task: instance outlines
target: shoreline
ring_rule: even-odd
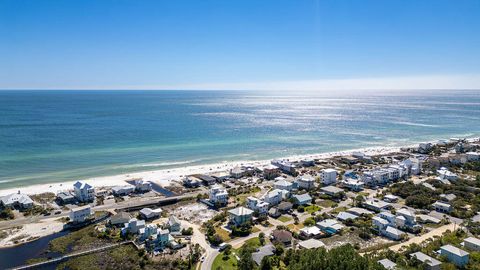
[[[122,185],[126,185],[127,181],[141,178],[145,181],[149,181],[163,187],[167,186],[173,181],[180,180],[187,175],[196,174],[202,174],[222,172],[228,171],[236,166],[243,165],[264,166],[270,164],[272,159],[266,160],[251,160],[229,161],[200,165],[195,165],[184,167],[137,172],[108,176],[86,178],[81,180],[86,182],[96,188],[104,188]],[[353,152],[361,151],[370,156],[387,154],[400,151],[401,147],[381,146],[371,147],[347,150],[314,154],[299,155],[277,158],[280,159],[296,160],[307,159],[327,159],[336,156],[342,156],[349,155]],[[56,182],[32,185],[15,188],[0,189],[0,196],[3,196],[20,191],[21,193],[29,195],[50,192],[56,193],[73,189],[73,185],[77,180],[72,181]]]
[[[187,175],[196,174],[204,174],[222,172],[228,171],[236,166],[243,165],[264,166],[270,164],[272,159],[266,160],[251,160],[229,161],[200,165],[193,165],[168,169],[152,170],[107,176],[86,178],[81,180],[86,182],[96,188],[105,188],[129,184],[125,181],[142,178],[145,181],[149,181],[163,187],[168,186],[171,182],[180,180]],[[294,161],[304,159],[326,159],[338,156],[345,156],[358,151],[363,152],[368,156],[384,155],[400,151],[401,148],[415,146],[419,143],[410,143],[409,145],[399,146],[383,146],[369,147],[346,150],[313,154],[297,155],[277,158],[280,159],[286,159]],[[77,180],[72,181],[56,182],[32,185],[15,188],[0,189],[0,196],[3,196],[20,191],[21,193],[29,195],[50,192],[57,193],[61,191],[72,190],[74,184]],[[478,140],[478,137],[471,137],[467,140]],[[430,141],[431,143],[438,142],[438,140]]]

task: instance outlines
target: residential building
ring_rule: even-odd
[[[230,170],[230,176],[233,178],[237,179],[241,178],[245,175],[245,171],[242,167],[238,166],[234,167],[234,168]]]
[[[327,187],[323,187],[319,190],[325,194],[333,197],[337,196],[344,192],[344,190],[336,187],[334,186],[325,186]]]
[[[388,195],[385,195],[383,199],[385,202],[392,203],[396,203],[399,199],[399,197],[391,194],[386,194]]]
[[[358,179],[357,179],[348,178],[342,181],[343,185],[343,186],[352,191],[358,192],[359,191],[363,190],[364,188],[365,183],[362,181]]]
[[[279,180],[275,182],[274,183],[274,188],[277,189],[291,191],[293,188],[293,183],[289,181],[282,179],[283,180]]]
[[[318,222],[317,222],[316,226],[318,227],[324,232],[328,234],[335,234],[344,228],[344,226],[336,220],[334,219],[325,219],[325,220]]]
[[[280,171],[278,167],[274,165],[267,165],[267,166],[263,168],[263,175],[265,179],[270,180],[276,178],[280,173]]]
[[[71,209],[69,215],[70,221],[74,223],[82,223],[86,221],[92,217],[92,210],[90,206],[89,205],[85,205],[87,206],[78,207]]]
[[[125,185],[121,186],[116,186],[112,188],[112,192],[114,196],[125,196],[129,195],[129,194],[134,192],[135,188],[135,186],[129,185]]]
[[[144,181],[141,179],[137,179],[139,180],[135,180],[135,191],[140,192],[147,192],[152,190],[152,184],[150,182]]]
[[[438,170],[437,169],[438,177],[441,179],[445,179],[451,181],[456,181],[458,178],[458,176],[454,173],[448,170],[447,168],[443,167]]]
[[[450,202],[456,199],[456,195],[454,194],[448,193],[450,194],[440,194],[440,199],[445,202]]]
[[[367,199],[364,203],[363,201],[363,206],[368,209],[372,210],[376,212],[379,212],[390,209],[391,207],[390,203],[385,202],[377,199]]]
[[[359,216],[356,215],[348,212],[339,212],[336,217],[339,220],[343,222],[349,219],[354,220],[358,218]]]
[[[323,185],[327,185],[336,184],[337,172],[335,169],[328,168],[326,169],[321,170],[320,176],[320,180]]]
[[[317,239],[307,239],[309,240],[300,241],[298,244],[298,248],[301,249],[314,249],[318,248],[325,247],[325,244],[321,241]]]
[[[237,226],[240,226],[249,222],[251,222],[252,218],[253,211],[247,208],[241,206],[236,208],[235,208],[228,211],[228,212],[230,216],[230,223],[231,223]]]
[[[311,226],[309,227],[305,227],[299,230],[301,236],[305,237],[306,238],[316,238],[321,236],[322,234],[322,232],[319,227],[315,226]]]
[[[156,219],[156,218],[160,217],[161,213],[162,213],[162,209],[158,208],[159,209],[144,208],[139,211],[139,212],[143,219],[148,220],[152,219]]]
[[[260,217],[261,216],[265,216],[268,214],[269,204],[269,203],[263,201],[257,198],[250,196],[248,196],[246,202],[247,208],[248,208],[258,213]]]
[[[453,209],[453,207],[448,203],[440,201],[436,201],[432,206],[434,207],[435,211],[443,213],[450,213]]]
[[[353,207],[348,209],[345,211],[354,214],[358,216],[365,216],[372,215],[375,213],[373,212],[365,209],[363,208]]]
[[[272,163],[271,164],[276,166],[282,171],[288,174],[294,174],[296,170],[295,165],[290,162],[286,160],[274,160],[270,162]]]
[[[228,204],[228,193],[224,187],[220,185],[214,185],[210,188],[209,195],[210,202],[216,205],[224,205]]]
[[[312,159],[304,159],[300,161],[300,164],[305,167],[310,167],[315,165],[315,161]]]
[[[427,268],[426,270],[440,270],[441,268],[441,262],[421,252],[417,252],[410,255],[410,256],[417,259],[418,260],[423,263],[426,264]]]
[[[257,251],[253,253],[252,254],[252,258],[259,267],[264,257],[266,257],[274,255],[275,248],[273,245],[269,244],[270,245],[267,245],[259,247]]]
[[[286,201],[285,202],[281,202],[277,207],[278,209],[281,213],[285,213],[291,210],[293,206],[294,205],[290,202]]]
[[[374,216],[372,219],[372,223],[373,227],[379,231],[379,232],[385,230],[389,224],[390,222],[387,220],[379,216]]]
[[[469,237],[465,239],[464,240],[463,245],[466,249],[474,251],[480,251],[480,239],[473,237]]]
[[[172,215],[170,215],[168,220],[166,226],[170,233],[179,233],[181,229],[181,223],[179,219],[176,216]]]
[[[283,199],[284,197],[284,193],[279,189],[275,189],[267,193],[262,199],[271,205],[276,205],[280,203]],[[287,192],[288,194],[288,191]]]
[[[115,226],[122,226],[126,223],[128,223],[131,218],[131,216],[129,213],[125,212],[119,212],[110,218],[110,222],[109,220],[110,225]]]
[[[1,197],[0,198],[0,205],[4,207],[13,208],[18,208],[22,210],[27,209],[33,207],[33,201],[28,195],[19,193],[14,193]]]
[[[71,204],[75,203],[75,197],[69,192],[59,192],[56,197],[56,201],[61,205]]]
[[[479,161],[480,159],[480,153],[476,152],[467,152],[466,154],[468,162],[469,161]]]
[[[95,197],[95,191],[93,187],[87,183],[79,181],[77,181],[74,185],[74,193],[77,200],[81,202],[90,202],[94,201]]]
[[[307,205],[311,203],[312,201],[312,197],[307,193],[299,195],[294,195],[293,197],[295,204],[300,205]]]
[[[268,214],[270,216],[274,218],[276,218],[280,217],[282,213],[281,213],[277,207],[273,207],[269,209]]]
[[[133,218],[129,220],[129,222],[124,224],[124,228],[122,228],[122,234],[128,233],[137,234],[145,228],[145,221],[143,220],[139,220],[135,218]]]
[[[292,233],[286,230],[274,230],[272,233],[271,238],[273,243],[280,243],[286,245],[284,246],[288,246],[291,244],[292,238]]]
[[[461,249],[451,245],[445,245],[440,248],[440,255],[446,257],[448,261],[454,264],[459,267],[462,267],[469,263],[469,253]]]
[[[315,186],[315,180],[312,176],[308,175],[303,175],[295,180],[298,186],[298,188],[300,188],[308,190],[313,189]]]
[[[192,188],[195,188],[200,186],[202,182],[201,180],[195,177],[191,176],[188,176],[184,178],[183,182],[184,186]]]
[[[391,226],[386,226],[388,227],[384,230],[381,230],[380,233],[386,237],[390,239],[395,240],[397,241],[402,239],[406,233],[398,229]]]
[[[384,258],[386,259],[379,260],[378,263],[382,265],[385,269],[389,270],[393,270],[397,269],[397,264],[388,259]]]

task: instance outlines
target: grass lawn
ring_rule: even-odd
[[[330,200],[322,200],[315,203],[321,206],[321,207],[326,208],[333,207],[333,205],[337,204],[334,201]]]
[[[309,214],[313,214],[312,213],[322,210],[320,209],[322,208],[317,205],[310,205],[306,207],[305,206],[305,211],[309,213]]]
[[[348,210],[347,209],[347,207],[338,207],[334,209],[330,212],[332,213],[337,214],[340,212]]]
[[[297,232],[304,227],[304,225],[300,223],[296,225],[294,224],[290,224],[286,226],[293,231]]]
[[[221,237],[224,242],[227,242],[231,240],[231,238],[229,232],[225,230],[224,229],[219,227],[215,227],[215,230],[217,234]]]
[[[255,237],[250,239],[246,241],[245,241],[244,245],[246,245],[250,246],[254,248],[260,247],[260,241],[259,237]]]
[[[292,218],[287,216],[283,216],[283,215],[279,217],[278,220],[284,223],[289,221],[293,219]]]
[[[224,270],[236,270],[237,268],[237,260],[233,254],[232,252],[230,255],[229,255],[227,260],[224,260],[224,256],[223,252],[216,256],[216,258],[215,258],[212,265],[212,269],[216,269],[220,267]]]
[[[260,229],[258,227],[254,226],[253,226],[251,230],[251,233],[255,233],[260,231]]]

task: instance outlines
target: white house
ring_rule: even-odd
[[[323,185],[330,185],[336,183],[337,173],[338,172],[334,169],[329,168],[321,170],[320,177],[320,179]]]
[[[467,152],[466,154],[468,162],[469,161],[479,161],[480,159],[480,153],[476,152]]]
[[[152,190],[152,184],[149,182],[144,181],[141,179],[137,179],[139,180],[135,180],[135,190],[138,192],[147,192],[151,190]]]
[[[323,234],[322,233],[319,227],[315,226],[311,226],[309,227],[305,227],[299,230],[300,234],[301,235],[307,238],[312,238],[310,237],[316,238]]]
[[[245,169],[239,166],[238,166],[234,167],[234,168],[230,170],[230,176],[236,179],[238,179],[244,176],[246,172],[247,171],[243,170]]]
[[[145,221],[143,220],[139,220],[135,218],[133,218],[129,220],[129,222],[124,224],[124,228],[122,228],[122,232],[123,234],[129,232],[134,234],[138,234],[139,232],[145,228]]]
[[[288,191],[277,189],[274,190],[269,192],[264,196],[264,201],[270,204],[271,205],[276,205],[280,203],[287,195],[286,194],[288,194]],[[287,193],[285,194],[286,191]]]
[[[90,202],[94,200],[95,196],[95,191],[93,187],[85,182],[77,181],[74,185],[74,194],[78,201],[83,202]]]
[[[220,185],[215,185],[210,188],[209,195],[210,202],[211,202],[214,204],[226,205],[228,202],[228,193],[225,188]]]
[[[399,239],[400,241],[405,234],[406,236],[406,233],[398,229],[391,226],[387,226],[387,227],[385,230],[381,230],[380,233],[386,237],[390,239],[398,241]]]
[[[473,237],[469,237],[465,239],[464,238],[463,246],[468,249],[474,251],[480,251],[480,239]]]
[[[260,200],[260,199],[250,196],[247,198],[246,204],[247,202],[247,207],[252,210],[258,212],[259,215],[263,216],[268,214],[268,211],[269,203]]]
[[[447,168],[443,167],[438,170],[437,171],[438,174],[440,179],[445,179],[450,181],[454,181],[458,179],[458,176],[454,173],[448,170]]]
[[[385,202],[377,199],[367,199],[364,203],[363,201],[363,206],[368,209],[378,212],[385,210],[387,210],[391,207],[390,203]]]
[[[393,270],[397,269],[397,264],[388,259],[384,258],[386,259],[379,260],[377,263],[381,264],[385,269],[389,270]]]
[[[89,205],[85,205],[87,206],[78,207],[71,209],[69,215],[70,220],[74,223],[82,223],[84,222],[92,216],[92,210],[90,206]]]
[[[315,180],[312,176],[306,175],[300,177],[295,180],[299,188],[307,189],[308,190],[314,188]]]
[[[125,185],[121,186],[116,186],[112,188],[112,193],[116,196],[124,196],[128,195],[133,192],[134,192],[135,188],[135,186],[129,185]]]
[[[417,252],[410,255],[411,257],[415,258],[421,262],[426,264],[427,266],[427,270],[440,270],[441,266],[441,262],[421,252]]]
[[[318,222],[317,222],[316,226],[318,227],[323,231],[329,234],[334,234],[338,232],[344,228],[345,226],[338,222],[337,220],[333,219],[325,219],[325,220]]]
[[[436,201],[432,206],[434,207],[435,211],[443,213],[448,213],[452,211],[453,209],[451,205],[445,202],[440,201]]]
[[[344,190],[336,187],[334,186],[325,186],[327,187],[322,187],[320,190],[325,194],[331,196],[335,196],[340,194],[345,191]]]
[[[293,183],[289,181],[282,179],[283,180],[279,180],[275,182],[274,183],[274,188],[277,189],[285,190],[290,191],[293,189]]]
[[[343,186],[349,189],[349,190],[356,191],[360,191],[364,189],[364,182],[358,179],[355,179],[349,178],[345,180],[343,180]]]
[[[4,207],[14,208],[27,209],[31,208],[33,205],[33,200],[28,196],[24,194],[18,193],[15,193],[0,197],[0,204]]]

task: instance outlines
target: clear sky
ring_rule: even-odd
[[[0,89],[253,89],[276,89],[371,88],[480,88],[480,0],[331,0],[240,0],[194,1],[174,0],[170,1],[120,0],[0,0]]]

